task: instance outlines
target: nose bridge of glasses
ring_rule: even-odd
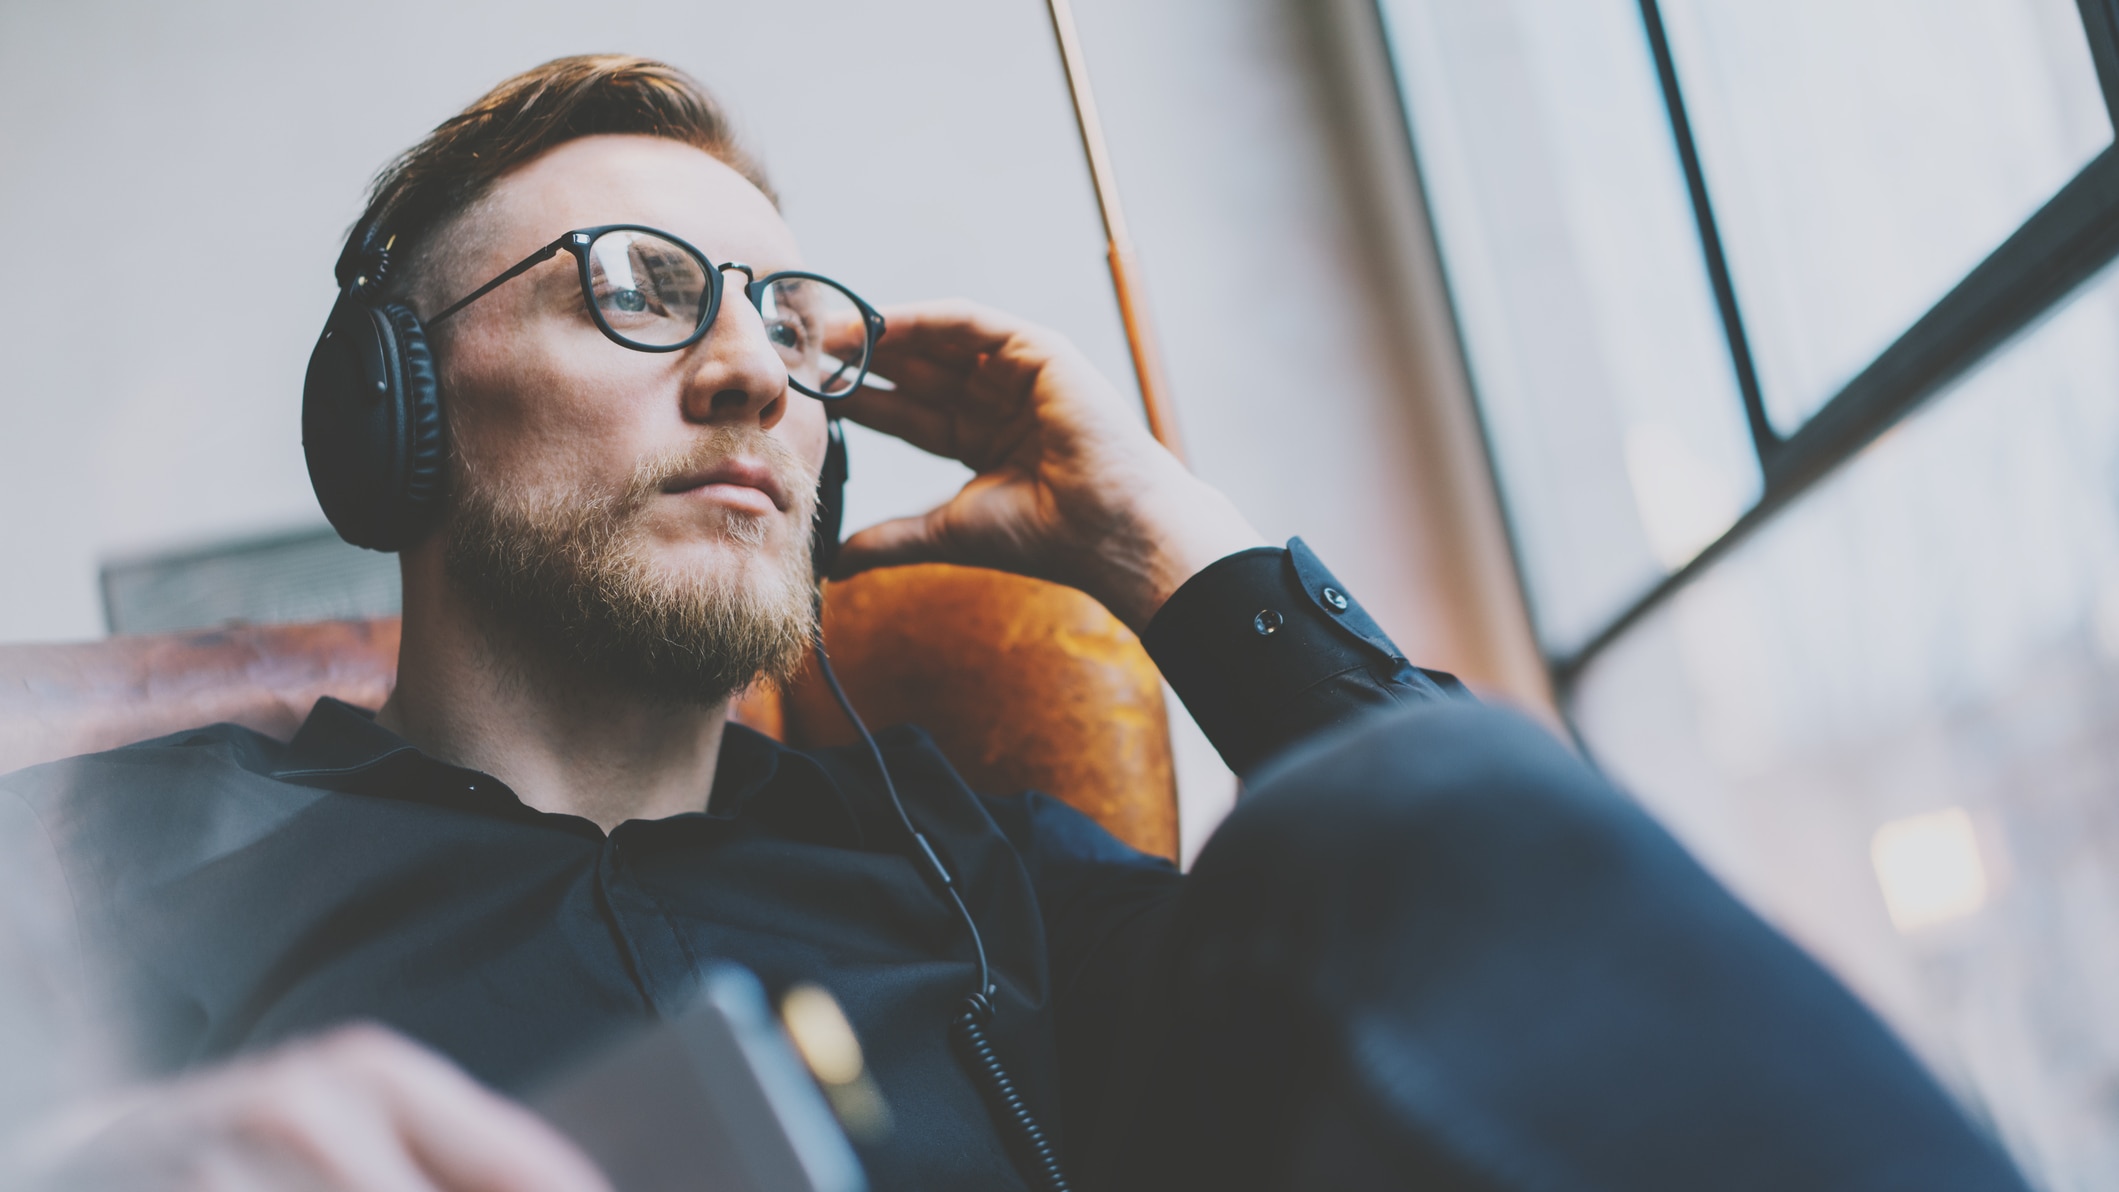
[[[717,267],[717,271],[724,272],[732,270],[741,272],[746,277],[742,290],[751,305],[762,312],[764,291],[753,267],[744,262],[730,261]]]
[[[757,280],[754,267],[739,261],[730,261],[714,267],[717,273],[736,271],[744,274],[745,282],[742,288],[756,317],[764,315],[763,305],[765,294],[765,285]],[[785,356],[772,341],[771,332],[763,323],[752,324],[745,318],[746,327],[734,333],[747,340],[752,335],[759,335],[770,350],[759,359],[772,358],[785,368],[787,363]],[[725,303],[721,309],[721,316],[714,319],[709,326],[703,329],[702,340],[712,340],[715,332],[712,324],[724,324],[728,308]]]

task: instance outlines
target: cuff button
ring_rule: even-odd
[[[1257,613],[1252,622],[1256,631],[1260,636],[1271,636],[1285,623],[1282,614],[1276,610],[1268,608]]]
[[[1342,612],[1347,610],[1349,606],[1349,598],[1335,588],[1327,587],[1320,592],[1321,599],[1333,610]]]

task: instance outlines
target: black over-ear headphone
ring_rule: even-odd
[[[432,526],[444,496],[447,442],[434,363],[421,321],[409,305],[386,299],[393,240],[366,223],[354,229],[334,269],[341,291],[308,364],[303,395],[303,446],[314,491],[330,524],[348,543],[378,551],[400,551],[417,543]],[[813,570],[820,581],[827,576],[838,552],[848,468],[846,448],[837,415],[829,417],[827,451],[819,477],[812,544]]]
[[[377,244],[377,231],[365,224],[354,230],[334,269],[342,290],[309,362],[304,384],[303,443],[312,485],[327,519],[348,543],[374,550],[395,552],[416,543],[432,524],[443,493],[446,432],[441,414],[434,365],[419,318],[409,306],[384,299],[394,236]]]

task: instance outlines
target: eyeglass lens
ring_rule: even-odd
[[[616,229],[599,234],[587,250],[589,282],[596,311],[613,335],[626,342],[649,349],[681,345],[695,336],[706,316],[711,282],[707,266],[696,254],[660,235],[633,229]],[[797,390],[822,398],[844,397],[860,383],[868,362],[870,335],[863,309],[848,291],[823,279],[783,275],[763,282],[752,290],[768,338],[781,357]]]
[[[639,231],[621,229],[603,233],[590,245],[587,255],[591,295],[597,312],[614,336],[645,347],[667,347],[685,342],[698,330],[705,316],[710,282],[704,264],[694,255],[663,237]]]
[[[781,356],[798,390],[825,399],[844,397],[860,383],[867,364],[869,337],[866,319],[851,294],[832,283],[812,278],[779,276],[756,288],[756,302],[768,337]]]

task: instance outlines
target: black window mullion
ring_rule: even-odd
[[[2108,147],[1820,410],[1773,460],[1766,477],[1768,492],[1801,489],[1861,449],[1925,398],[1969,369],[1993,349],[2049,309],[2119,253],[2119,149]]]
[[[2077,0],[2087,39],[2106,104],[2115,127],[2119,129],[2119,0]]]
[[[2060,302],[2068,293],[2119,255],[2119,148],[2107,148],[1848,384],[1766,460],[1765,492],[1760,502],[1723,535],[1682,568],[1665,579],[1573,654],[1551,661],[1556,690],[1565,698],[1589,661],[1774,514],[1917,407],[1925,399],[1976,365],[2000,344]]]
[[[1745,410],[1753,445],[1763,469],[1770,462],[1782,442],[1765,414],[1762,392],[1687,113],[1657,0],[1639,0],[1639,6],[1655,65],[1671,129],[1686,181],[1701,247]],[[2084,4],[2106,2],[2102,0],[2082,0]]]

